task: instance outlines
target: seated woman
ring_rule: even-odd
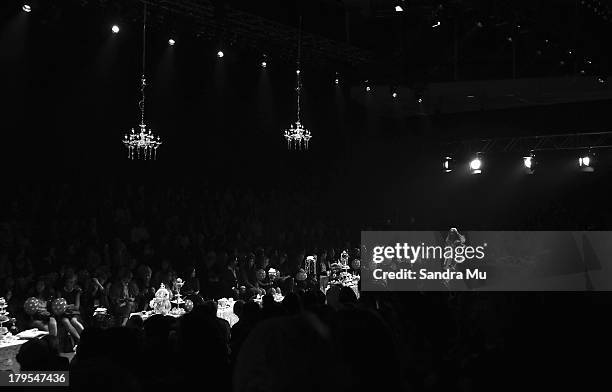
[[[264,269],[260,268],[256,270],[256,280],[251,289],[251,294],[258,295],[256,294],[264,295],[269,292],[267,291],[273,287],[273,282],[269,280],[267,275]]]
[[[109,290],[111,285],[109,281],[109,274],[106,268],[102,267],[98,267],[92,279],[92,284],[90,285],[90,289],[89,296],[91,297],[94,309],[98,307],[108,308],[109,304],[108,297]]]
[[[187,296],[198,295],[200,291],[200,284],[199,279],[197,276],[196,268],[192,266],[186,270],[185,277],[185,282],[181,290],[182,295]]]
[[[135,283],[138,289],[138,295],[136,298],[136,311],[141,311],[146,310],[149,303],[153,298],[157,289],[152,285],[152,272],[151,268],[147,265],[142,264],[137,268]]]
[[[60,323],[67,329],[71,336],[75,339],[77,344],[80,339],[80,335],[84,328],[79,319],[78,320],[80,305],[80,299],[81,291],[80,287],[76,284],[77,280],[77,276],[72,272],[65,275],[63,287],[58,292],[58,297],[65,299],[68,305],[64,314],[59,315]]]
[[[37,312],[32,316],[33,320],[32,325],[40,330],[48,331],[50,335],[57,336],[57,322],[54,316],[52,316],[49,310],[51,302],[54,296],[53,290],[48,287],[44,278],[40,276],[36,283],[34,297],[38,299],[41,306]]]
[[[112,313],[118,318],[121,326],[125,326],[132,312],[136,310],[135,300],[138,295],[138,289],[136,285],[132,280],[132,274],[127,268],[123,268],[118,275],[118,280],[111,285],[109,296],[109,301]]]

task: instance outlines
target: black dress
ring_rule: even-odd
[[[64,286],[59,291],[59,297],[65,299],[68,305],[75,305],[78,291],[77,287],[70,291],[66,291]],[[81,315],[78,309],[66,309],[65,316],[69,317]]]

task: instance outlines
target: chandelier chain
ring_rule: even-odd
[[[139,101],[139,105],[141,113],[141,124],[144,124],[145,108],[145,96],[146,78],[145,74],[146,66],[146,33],[147,11],[147,4],[148,3],[144,2],[143,21],[142,33],[143,37],[142,46],[142,63],[141,86],[141,100]]]
[[[141,119],[139,126],[139,131],[137,132],[132,128],[131,132],[124,136],[123,144],[128,148],[128,158],[133,159],[156,159],[156,153],[158,148],[162,143],[161,138],[155,135],[152,131],[145,123],[145,98],[146,76],[146,47],[147,5],[146,1],[142,1],[144,8],[142,34],[142,69],[140,89],[141,94],[141,98],[138,104],[140,109]]]
[[[296,64],[297,62],[296,77],[297,115],[297,121],[284,131],[284,136],[287,142],[288,149],[294,148],[299,149],[308,149],[308,143],[312,136],[310,131],[301,124],[300,113],[301,115],[301,71],[300,67],[301,63],[301,50],[302,16],[300,15],[299,20],[297,40],[297,55]]]
[[[302,17],[300,14],[299,21],[298,30],[297,61],[297,80],[296,84],[297,100],[297,121],[300,122],[300,113],[301,79],[301,50],[302,28]]]

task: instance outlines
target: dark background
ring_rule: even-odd
[[[486,156],[484,175],[470,176],[463,170],[446,177],[440,171],[444,141],[479,136],[503,136],[608,130],[610,100],[495,111],[423,116],[374,116],[364,101],[352,100],[349,91],[367,79],[386,88],[394,84],[417,88],[436,81],[512,78],[512,52],[506,44],[508,33],[520,37],[518,77],[579,76],[579,60],[566,58],[568,47],[594,58],[588,76],[608,75],[610,22],[574,1],[486,1],[442,2],[463,11],[460,18],[448,12],[441,16],[443,24],[437,33],[431,30],[433,2],[414,2],[416,10],[402,19],[390,19],[391,2],[370,2],[349,17],[352,44],[372,53],[373,61],[353,67],[333,61],[303,64],[303,123],[314,133],[309,152],[287,151],[281,131],[295,120],[293,59],[272,57],[266,71],[257,66],[265,46],[257,49],[226,45],[224,59],[215,58],[222,38],[199,39],[188,23],[156,21],[148,38],[147,122],[163,139],[157,162],[129,162],[122,135],[137,125],[140,69],[140,3],[136,1],[39,1],[43,11],[21,12],[21,2],[3,0],[0,10],[0,151],[2,214],[12,201],[33,189],[50,189],[66,183],[94,192],[111,184],[146,185],[160,189],[177,185],[195,188],[205,182],[218,189],[308,189],[319,204],[318,217],[348,229],[356,241],[362,228],[475,229],[610,229],[608,152],[598,151],[596,172],[589,174],[576,171],[576,152],[543,154],[536,174],[528,176],[521,172],[521,156],[498,154]],[[570,377],[582,385],[600,374],[593,352],[606,346],[608,297],[602,293],[508,294],[491,295],[493,305],[472,323],[476,335],[489,331],[505,333],[516,354],[503,369],[495,369],[501,382],[527,373],[540,376],[545,387]],[[342,41],[346,40],[346,15],[326,12],[338,2],[274,2],[260,7],[235,0],[231,5],[295,27],[299,4],[303,8],[304,30]],[[410,320],[417,308],[427,330],[435,337],[445,338],[444,324],[418,293],[404,296],[392,294],[387,299],[399,306],[402,320]],[[455,74],[452,61],[452,30],[446,22],[458,18],[463,57]],[[543,372],[552,352],[566,353],[565,374]],[[535,53],[546,38],[553,43],[540,60]],[[175,47],[166,45],[171,28],[180,31]],[[479,35],[469,34],[478,19],[488,25]],[[517,20],[531,32],[521,35],[511,27]],[[343,71],[340,88],[332,84],[336,68]],[[122,26],[118,36],[109,31],[113,22]],[[359,9],[365,2],[344,2]]]
[[[163,12],[152,8],[147,51],[148,79],[146,121],[163,139],[157,162],[130,162],[121,141],[124,134],[137,125],[141,47],[140,6],[139,2],[41,2],[30,15],[21,11],[19,1],[3,3],[0,31],[2,139],[0,146],[4,180],[9,192],[20,184],[125,182],[149,184],[194,184],[207,181],[237,188],[314,189],[325,213],[358,228],[375,225],[430,228],[462,223],[473,228],[515,228],[528,223],[534,209],[549,208],[561,195],[572,202],[606,206],[607,152],[598,152],[598,171],[589,175],[575,171],[576,152],[552,154],[534,176],[522,176],[520,172],[520,155],[487,155],[485,175],[473,177],[458,173],[446,177],[439,171],[444,142],[451,139],[607,130],[609,101],[588,102],[494,111],[414,116],[399,112],[392,116],[372,112],[365,100],[351,99],[351,88],[361,86],[364,75],[377,84],[396,83],[413,87],[427,82],[453,80],[453,72],[430,72],[420,78],[416,69],[448,69],[448,63],[426,56],[425,48],[438,53],[448,50],[448,32],[431,33],[433,2],[423,2],[426,10],[410,12],[401,23],[380,12],[388,6],[375,1],[363,13],[351,14],[351,44],[380,56],[371,64],[351,68],[332,62],[303,64],[303,122],[314,134],[309,152],[287,151],[282,132],[295,118],[295,67],[292,60],[270,56],[268,69],[258,67],[264,47],[257,50],[211,38],[202,38],[191,32],[186,21],[178,31],[179,19],[163,24]],[[589,70],[591,77],[608,68],[604,51],[598,51],[610,24],[581,5],[580,18],[571,19],[573,2],[538,2],[537,7],[520,1],[512,13],[497,2],[458,2],[446,4],[444,18],[470,26],[479,19],[503,36],[508,21],[523,20],[521,29],[530,26],[525,43],[551,36],[558,51],[575,43],[582,53],[597,55],[597,69]],[[329,12],[330,2],[317,3],[325,11],[319,23],[315,23],[318,7],[310,3],[270,4],[255,8],[233,1],[230,5],[295,27],[298,11],[304,15],[304,30],[339,40],[346,39],[347,26],[334,28],[341,17]],[[487,73],[466,63],[460,70],[460,78],[483,77],[509,77],[497,62],[509,60],[475,38],[463,43],[464,59],[489,67]],[[575,71],[526,67],[522,76],[563,76]],[[574,226],[607,225],[606,214],[593,213],[595,217]],[[558,29],[570,19],[578,24],[579,33]],[[333,85],[334,70],[343,66],[341,86]],[[416,61],[401,62],[392,53],[402,56],[412,53]],[[175,47],[166,45],[172,29],[178,36]],[[110,27],[115,22],[122,26],[119,35],[111,34]],[[226,56],[219,60],[214,53],[223,46]],[[472,10],[456,17],[449,9]],[[422,32],[418,37],[404,38],[415,31]]]

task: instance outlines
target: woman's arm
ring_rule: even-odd
[[[75,305],[75,310],[79,310],[80,308],[80,297],[81,293],[80,288],[76,293],[75,298],[75,302],[74,307]]]

